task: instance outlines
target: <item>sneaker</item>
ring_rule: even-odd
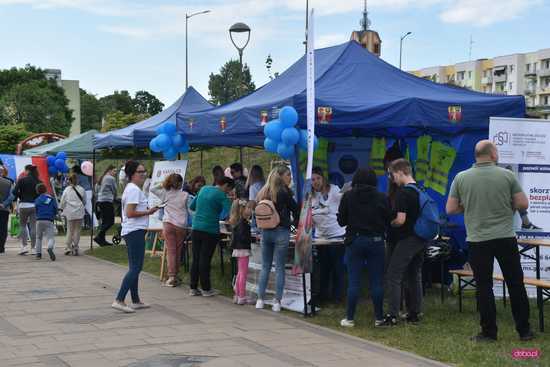
[[[36,255],[37,254],[34,248],[31,248],[30,253],[30,255]]]
[[[51,261],[55,261],[56,259],[56,257],[54,253],[53,249],[48,249],[47,251],[51,260]]]
[[[23,248],[19,251],[18,255],[22,255],[23,256],[28,254],[28,250],[25,246],[25,248]]]
[[[409,323],[415,324],[420,322],[420,320],[418,316],[418,314],[408,314],[406,318],[405,319],[406,322]]]
[[[474,342],[494,342],[498,339],[497,338],[496,336],[489,336],[482,333],[480,333],[470,338],[471,341]]]
[[[101,247],[106,246],[106,242],[105,239],[101,239],[97,237],[94,237],[93,241]]]
[[[5,252],[0,252],[0,256],[4,256],[5,254]]]
[[[169,277],[167,281],[163,283],[162,282],[162,286],[169,287],[176,287],[176,279],[173,277]]]
[[[79,256],[79,251],[80,250],[76,249],[74,251],[73,249],[72,255],[75,256]]]
[[[125,303],[117,302],[119,301],[114,301],[111,307],[125,313],[135,313],[135,310],[130,307],[128,307]]]
[[[71,255],[72,254],[72,250],[68,249],[67,248],[64,252],[64,255],[67,256]]]
[[[196,289],[190,289],[189,295],[192,296],[201,296],[202,294],[200,290]]]
[[[340,326],[345,327],[351,328],[355,326],[354,320],[342,319],[340,323]]]
[[[272,307],[272,311],[276,312],[280,312],[281,310],[281,305],[280,301],[274,301]]]
[[[262,299],[258,299],[256,302],[255,308],[258,309],[263,309],[264,307],[264,301]]]
[[[541,228],[537,226],[532,223],[528,223],[530,224],[524,225],[522,223],[522,230],[541,230]]]
[[[396,326],[398,322],[398,321],[397,317],[393,316],[394,315],[387,314],[384,319],[383,322],[384,320],[383,324],[380,325],[380,327],[385,326],[383,327],[390,326]]]
[[[250,304],[250,300],[246,297],[237,297],[237,299],[235,303],[239,305],[245,305]]]
[[[202,290],[202,296],[205,297],[211,297],[217,295],[217,292],[213,289],[209,289],[211,290]]]
[[[236,295],[234,295],[233,298],[233,302],[234,304],[238,304],[239,297]]]
[[[520,335],[520,341],[530,341],[534,339],[535,337],[534,333],[530,330],[529,331],[525,333]]]
[[[152,307],[148,304],[141,302],[137,303],[133,303],[129,305],[130,308],[134,310],[145,309]]]
[[[42,256],[39,252],[38,254],[36,254],[34,258],[37,260],[39,260],[43,257]]]
[[[385,327],[389,326],[389,325],[385,323],[385,319],[381,319],[379,320],[375,320],[375,325],[373,326],[378,327]]]

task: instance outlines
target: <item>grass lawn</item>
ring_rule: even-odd
[[[345,305],[324,306],[320,313],[315,317],[306,319],[307,321],[392,347],[407,351],[446,363],[459,366],[550,366],[550,322],[546,322],[547,332],[537,333],[535,341],[524,343],[519,341],[515,332],[509,304],[504,309],[501,301],[497,300],[499,339],[498,343],[484,344],[476,344],[469,341],[469,337],[475,334],[479,329],[474,295],[465,296],[463,313],[458,313],[458,297],[448,296],[444,304],[440,304],[439,289],[427,293],[424,308],[425,317],[420,325],[401,325],[388,329],[375,329],[373,323],[373,311],[371,303],[364,298],[358,307],[355,329],[340,328],[339,322],[345,314]],[[219,252],[216,252],[212,265],[212,278],[213,286],[226,296],[232,296],[229,273],[229,258],[225,257],[226,276],[222,278],[219,262]],[[107,248],[99,248],[88,254],[120,264],[128,264],[124,245]],[[540,349],[541,358],[537,360],[513,360],[511,351],[516,348]],[[145,256],[144,271],[158,276],[160,268],[160,258]],[[531,315],[533,331],[538,329],[538,312],[534,301],[531,305]],[[184,283],[189,284],[188,274],[182,271]],[[550,306],[547,302],[546,311],[547,320],[550,316]],[[293,312],[286,312],[289,316],[302,317]]]

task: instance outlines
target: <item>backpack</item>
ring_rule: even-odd
[[[439,234],[440,224],[440,219],[438,206],[436,202],[424,191],[412,184],[404,186],[415,190],[419,196],[419,203],[420,211],[419,216],[414,226],[414,231],[417,236],[427,241],[432,240]]]
[[[274,229],[279,225],[280,221],[279,213],[277,211],[274,204],[271,200],[262,200],[256,205],[255,212],[256,224],[258,228],[263,229]]]

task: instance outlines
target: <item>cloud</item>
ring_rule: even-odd
[[[473,24],[479,26],[487,26],[496,23],[512,19],[517,17],[530,8],[541,4],[542,0],[501,0],[497,1],[491,0],[454,0],[440,15],[441,21],[448,23],[462,23]]]
[[[0,5],[25,5],[30,6],[34,9],[42,10],[61,9],[69,9],[81,11],[101,16],[118,17],[129,17],[140,16],[146,14],[149,8],[144,5],[134,2],[131,4],[126,3],[121,0],[0,0]]]

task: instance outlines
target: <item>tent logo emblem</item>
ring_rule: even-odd
[[[220,120],[220,124],[221,132],[223,133],[227,127],[227,121],[225,116],[222,116]]]
[[[268,121],[269,115],[268,111],[264,111],[266,110],[262,111],[261,111],[260,115],[260,119],[261,125],[262,126],[266,125]]]
[[[448,115],[449,121],[454,122],[458,122],[462,120],[462,111],[461,106],[449,106],[448,109]]]
[[[192,129],[195,123],[195,119],[192,118],[188,120],[188,124],[190,129]]]
[[[323,124],[328,124],[331,122],[333,115],[332,108],[330,107],[318,107],[317,111],[317,115],[318,123]]]

